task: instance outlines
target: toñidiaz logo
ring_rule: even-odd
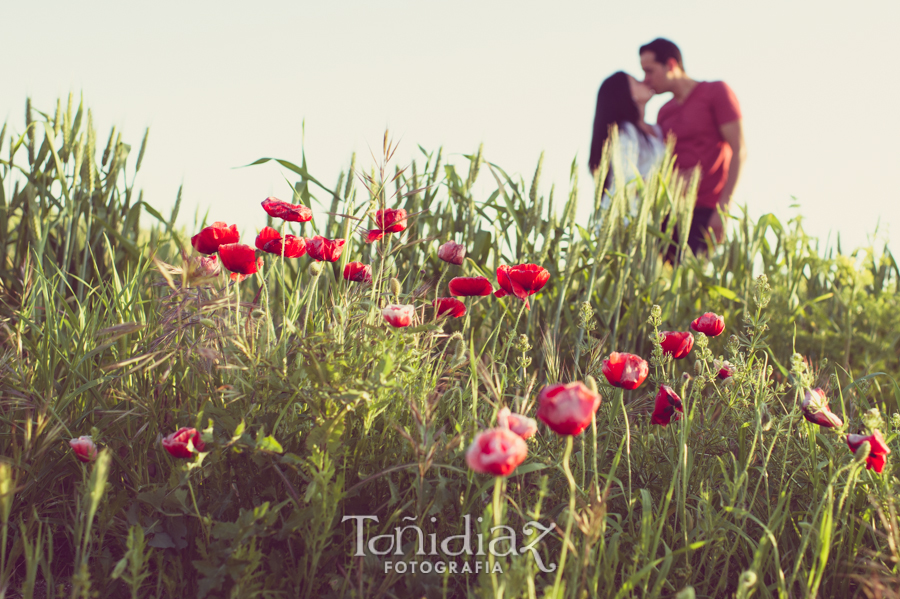
[[[442,573],[462,574],[503,571],[500,562],[490,563],[486,556],[502,557],[523,555],[530,552],[540,570],[546,573],[554,572],[558,566],[554,563],[545,564],[537,547],[540,541],[553,530],[553,526],[546,527],[536,521],[530,521],[524,524],[521,530],[521,542],[518,531],[509,526],[503,525],[491,527],[488,540],[482,532],[473,535],[471,517],[467,513],[464,517],[465,533],[438,539],[436,533],[425,534],[421,528],[413,524],[396,527],[393,533],[367,537],[363,525],[368,519],[378,523],[378,517],[373,515],[349,515],[343,517],[342,522],[353,520],[356,524],[355,551],[353,556],[403,556],[404,535],[408,530],[416,544],[415,559],[394,560],[386,557],[384,561],[384,572],[409,573]],[[415,521],[414,517],[408,516],[403,521]],[[437,522],[437,518],[431,517],[431,523]],[[481,523],[483,519],[479,516],[476,521]],[[446,558],[463,558],[458,561]]]

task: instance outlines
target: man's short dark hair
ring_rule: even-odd
[[[653,52],[656,62],[665,65],[670,58],[674,58],[681,69],[684,71],[684,67],[681,53],[677,45],[669,40],[662,38],[657,38],[651,42],[640,47],[639,54],[646,52]]]

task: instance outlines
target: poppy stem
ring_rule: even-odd
[[[553,596],[559,596],[560,587],[568,551],[569,541],[574,520],[576,502],[575,498],[576,494],[576,483],[571,471],[569,464],[573,447],[573,435],[567,435],[566,447],[562,462],[563,469],[569,485],[569,507],[565,532],[562,544],[562,549],[559,566],[557,570],[554,588]]]

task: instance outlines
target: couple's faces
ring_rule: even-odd
[[[629,75],[628,77],[631,96],[634,102],[639,105],[646,104],[653,95],[653,90],[646,84],[636,80],[635,78]]]
[[[665,66],[657,61],[654,53],[650,52],[645,52],[640,55],[641,66],[645,76],[643,83],[649,87],[653,93],[663,93],[667,87],[667,75]]]

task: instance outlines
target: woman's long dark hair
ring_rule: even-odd
[[[603,145],[608,137],[610,124],[616,123],[620,128],[626,122],[632,123],[642,135],[646,136],[638,125],[640,118],[638,108],[632,97],[627,73],[620,71],[608,77],[601,85],[598,92],[589,162],[589,166],[592,173],[596,171],[600,164]]]

